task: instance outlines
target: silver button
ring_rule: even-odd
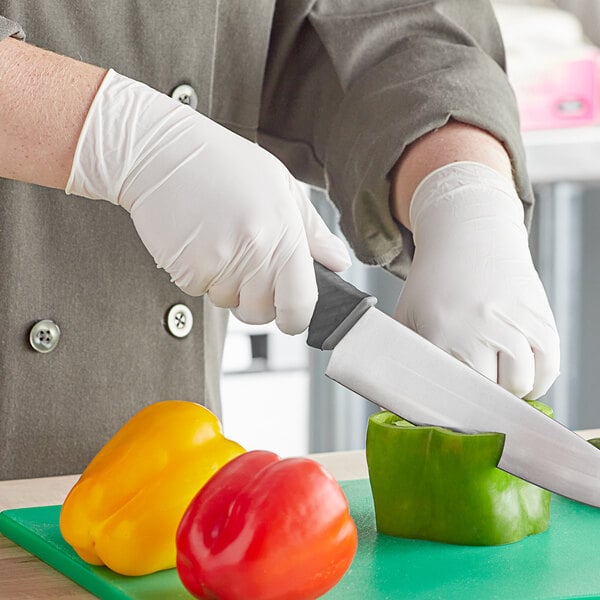
[[[41,353],[48,353],[55,349],[59,341],[61,333],[57,324],[53,321],[48,319],[37,321],[30,330],[29,340],[33,349]]]
[[[196,92],[192,86],[188,84],[183,84],[176,87],[171,93],[171,97],[175,99],[184,104],[189,105],[192,109],[196,109],[198,102],[198,97]]]
[[[193,324],[193,316],[191,311],[185,304],[176,304],[171,307],[167,313],[166,323],[169,333],[178,338],[184,338],[191,332]]]

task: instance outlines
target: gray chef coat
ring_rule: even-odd
[[[503,46],[488,0],[261,0],[95,1],[0,0],[0,37],[27,35],[27,42],[128,75],[170,95],[182,84],[191,85],[199,111],[275,153],[299,179],[327,188],[341,215],[341,226],[360,260],[406,275],[413,251],[411,234],[392,218],[389,207],[390,172],[407,145],[453,118],[488,130],[505,143],[513,162],[517,184],[529,218],[532,196],[526,176],[515,101],[504,74]],[[226,315],[202,298],[189,298],[170,283],[167,273],[157,269],[137,236],[127,212],[109,203],[68,196],[64,192],[0,179],[0,299],[0,479],[79,472],[117,429],[141,407],[166,398],[180,398],[200,402],[219,413],[219,374]],[[39,353],[28,343],[32,325],[46,318],[60,326],[61,340],[51,352]],[[193,313],[194,325],[187,338],[173,337],[165,326],[165,314],[176,303],[184,303]]]

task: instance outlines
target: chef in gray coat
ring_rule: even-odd
[[[175,2],[0,0],[0,21],[0,318],[0,479],[79,472],[130,415],[149,403],[174,397],[201,402],[218,414],[220,360],[228,308],[248,324],[275,321],[281,330],[292,335],[306,329],[316,298],[312,258],[340,272],[350,264],[344,246],[324,227],[294,178],[327,188],[340,213],[342,230],[360,259],[407,278],[395,315],[398,319],[520,397],[540,397],[558,374],[558,338],[552,313],[528,251],[527,234],[533,199],[526,173],[514,98],[504,72],[503,47],[491,7],[486,0],[252,0],[182,0]]]

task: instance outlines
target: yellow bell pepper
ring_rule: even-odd
[[[207,409],[192,402],[172,400],[155,403],[141,410],[128,421],[100,451],[90,463],[65,500],[60,514],[60,529],[64,538],[84,561],[96,565],[105,565],[115,572],[126,575],[142,575],[176,566],[176,530],[188,504],[213,474],[233,458],[245,452],[244,448],[223,436],[218,418]]]

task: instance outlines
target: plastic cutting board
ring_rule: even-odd
[[[400,539],[377,534],[369,484],[367,479],[340,483],[346,493],[359,533],[359,549],[351,567],[339,584],[323,597],[341,600],[452,599],[505,600],[600,598],[600,554],[597,549],[600,538],[600,511],[553,495],[551,523],[549,530],[513,544],[493,547],[469,547]],[[0,513],[0,532],[101,598],[107,600],[179,600],[192,598],[181,585],[174,570],[166,571],[143,577],[126,577],[117,575],[102,567],[93,567],[80,560],[60,536],[58,525],[60,506],[10,510]]]

